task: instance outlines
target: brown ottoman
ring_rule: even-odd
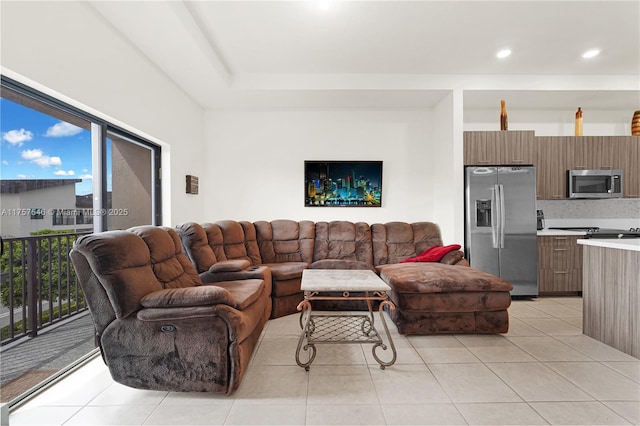
[[[395,310],[388,311],[401,334],[436,334],[459,333],[480,333],[485,334],[506,333],[508,329],[508,308],[511,303],[510,292],[513,288],[512,284],[494,275],[469,267],[427,262],[423,263],[409,263],[385,265],[377,268],[381,278],[392,288],[388,296],[396,306]]]

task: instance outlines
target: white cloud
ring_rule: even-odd
[[[67,171],[63,170],[56,170],[54,173],[54,175],[61,176],[74,176],[75,174],[76,173],[72,170]]]
[[[28,160],[32,161],[36,159],[41,158],[43,155],[42,150],[38,149],[31,149],[33,150],[28,150],[22,151],[22,155],[21,153],[22,158]]]
[[[72,136],[82,132],[83,129],[69,123],[62,121],[49,128],[48,128],[45,136],[50,137],[61,137]]]
[[[24,142],[29,141],[33,138],[33,133],[22,128],[19,130],[11,130],[2,134],[2,139],[7,141],[12,145],[21,146]]]
[[[16,178],[21,179],[26,179],[27,177],[26,175],[22,174],[18,174],[17,173]]]
[[[93,179],[93,176],[90,174],[82,174],[84,175],[80,175],[79,178],[84,180],[87,179],[91,179],[89,180]]]
[[[42,167],[57,166],[61,166],[62,162],[60,157],[54,157],[44,156],[42,157],[37,159],[33,161],[33,162]]]
[[[6,160],[2,160],[2,164],[5,165],[9,165],[9,162]]]
[[[24,150],[21,155],[23,159],[28,160],[42,167],[57,166],[61,166],[62,162],[60,157],[50,157],[43,154],[42,150],[38,149],[31,150]]]

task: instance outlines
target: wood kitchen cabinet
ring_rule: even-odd
[[[617,168],[623,169],[623,197],[628,198],[640,198],[640,137],[636,136],[619,137],[620,143],[617,155]]]
[[[566,198],[566,171],[572,169],[623,169],[623,198],[640,198],[640,138],[631,136],[567,136],[565,137],[535,137],[538,143],[537,170],[537,199],[553,200]]]
[[[623,198],[640,198],[640,136],[535,136],[535,131],[466,131],[464,135],[464,165],[535,165],[537,174],[536,199],[547,200],[566,199],[566,171],[572,169],[623,169]]]
[[[582,136],[578,137],[572,137],[568,138],[568,146],[569,156],[568,169],[617,169],[616,165],[621,144],[621,138],[617,137],[595,136]]]
[[[578,294],[582,292],[582,246],[577,244],[577,240],[582,236],[557,235],[555,236],[538,236],[538,271],[539,293],[541,296],[554,294],[558,295],[563,294]]]
[[[530,165],[535,164],[537,151],[536,140],[534,131],[472,131],[468,132],[464,132],[464,165]]]
[[[570,137],[536,137],[538,145],[536,167],[537,165],[536,175],[537,173],[536,189],[537,199],[548,200],[566,199],[566,176],[569,141]]]

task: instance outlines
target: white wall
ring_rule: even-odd
[[[434,112],[430,110],[317,110],[313,111],[209,111],[206,117],[206,149],[207,173],[200,183],[201,196],[205,199],[205,211],[209,221],[232,219],[255,221],[281,219],[324,221],[338,220],[361,221],[370,223],[393,221],[435,221],[445,217],[437,213],[443,204],[436,195],[454,189],[452,180],[439,174],[451,164],[442,165],[441,160],[449,161],[451,155],[449,130],[435,136]],[[304,207],[304,160],[383,160],[383,184],[382,207]],[[447,223],[442,234],[453,235],[452,224]],[[447,199],[444,203],[447,212],[451,210]]]
[[[458,243],[462,245],[464,240],[464,202],[463,155],[462,118],[462,91],[453,91],[434,108],[433,132],[434,136],[430,151],[429,166],[433,168],[433,198],[437,201],[434,207],[434,222],[440,226],[444,244]]]
[[[161,145],[163,149],[163,219],[166,226],[188,220],[202,220],[203,198],[185,194],[184,175],[202,175],[204,168],[202,157],[202,110],[162,73],[124,40],[90,5],[84,2],[25,2],[1,1],[1,62],[3,74],[108,120]]]
[[[537,136],[573,136],[575,132],[575,111],[557,110],[534,110],[508,109],[509,130],[534,130]],[[583,114],[583,136],[631,136],[631,122],[633,111],[623,110],[585,110]],[[464,131],[500,130],[499,119],[500,110],[497,108],[493,110],[465,109],[464,114]]]

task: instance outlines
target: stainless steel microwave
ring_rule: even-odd
[[[622,170],[567,170],[567,190],[569,198],[622,198],[622,184],[623,174]]]

